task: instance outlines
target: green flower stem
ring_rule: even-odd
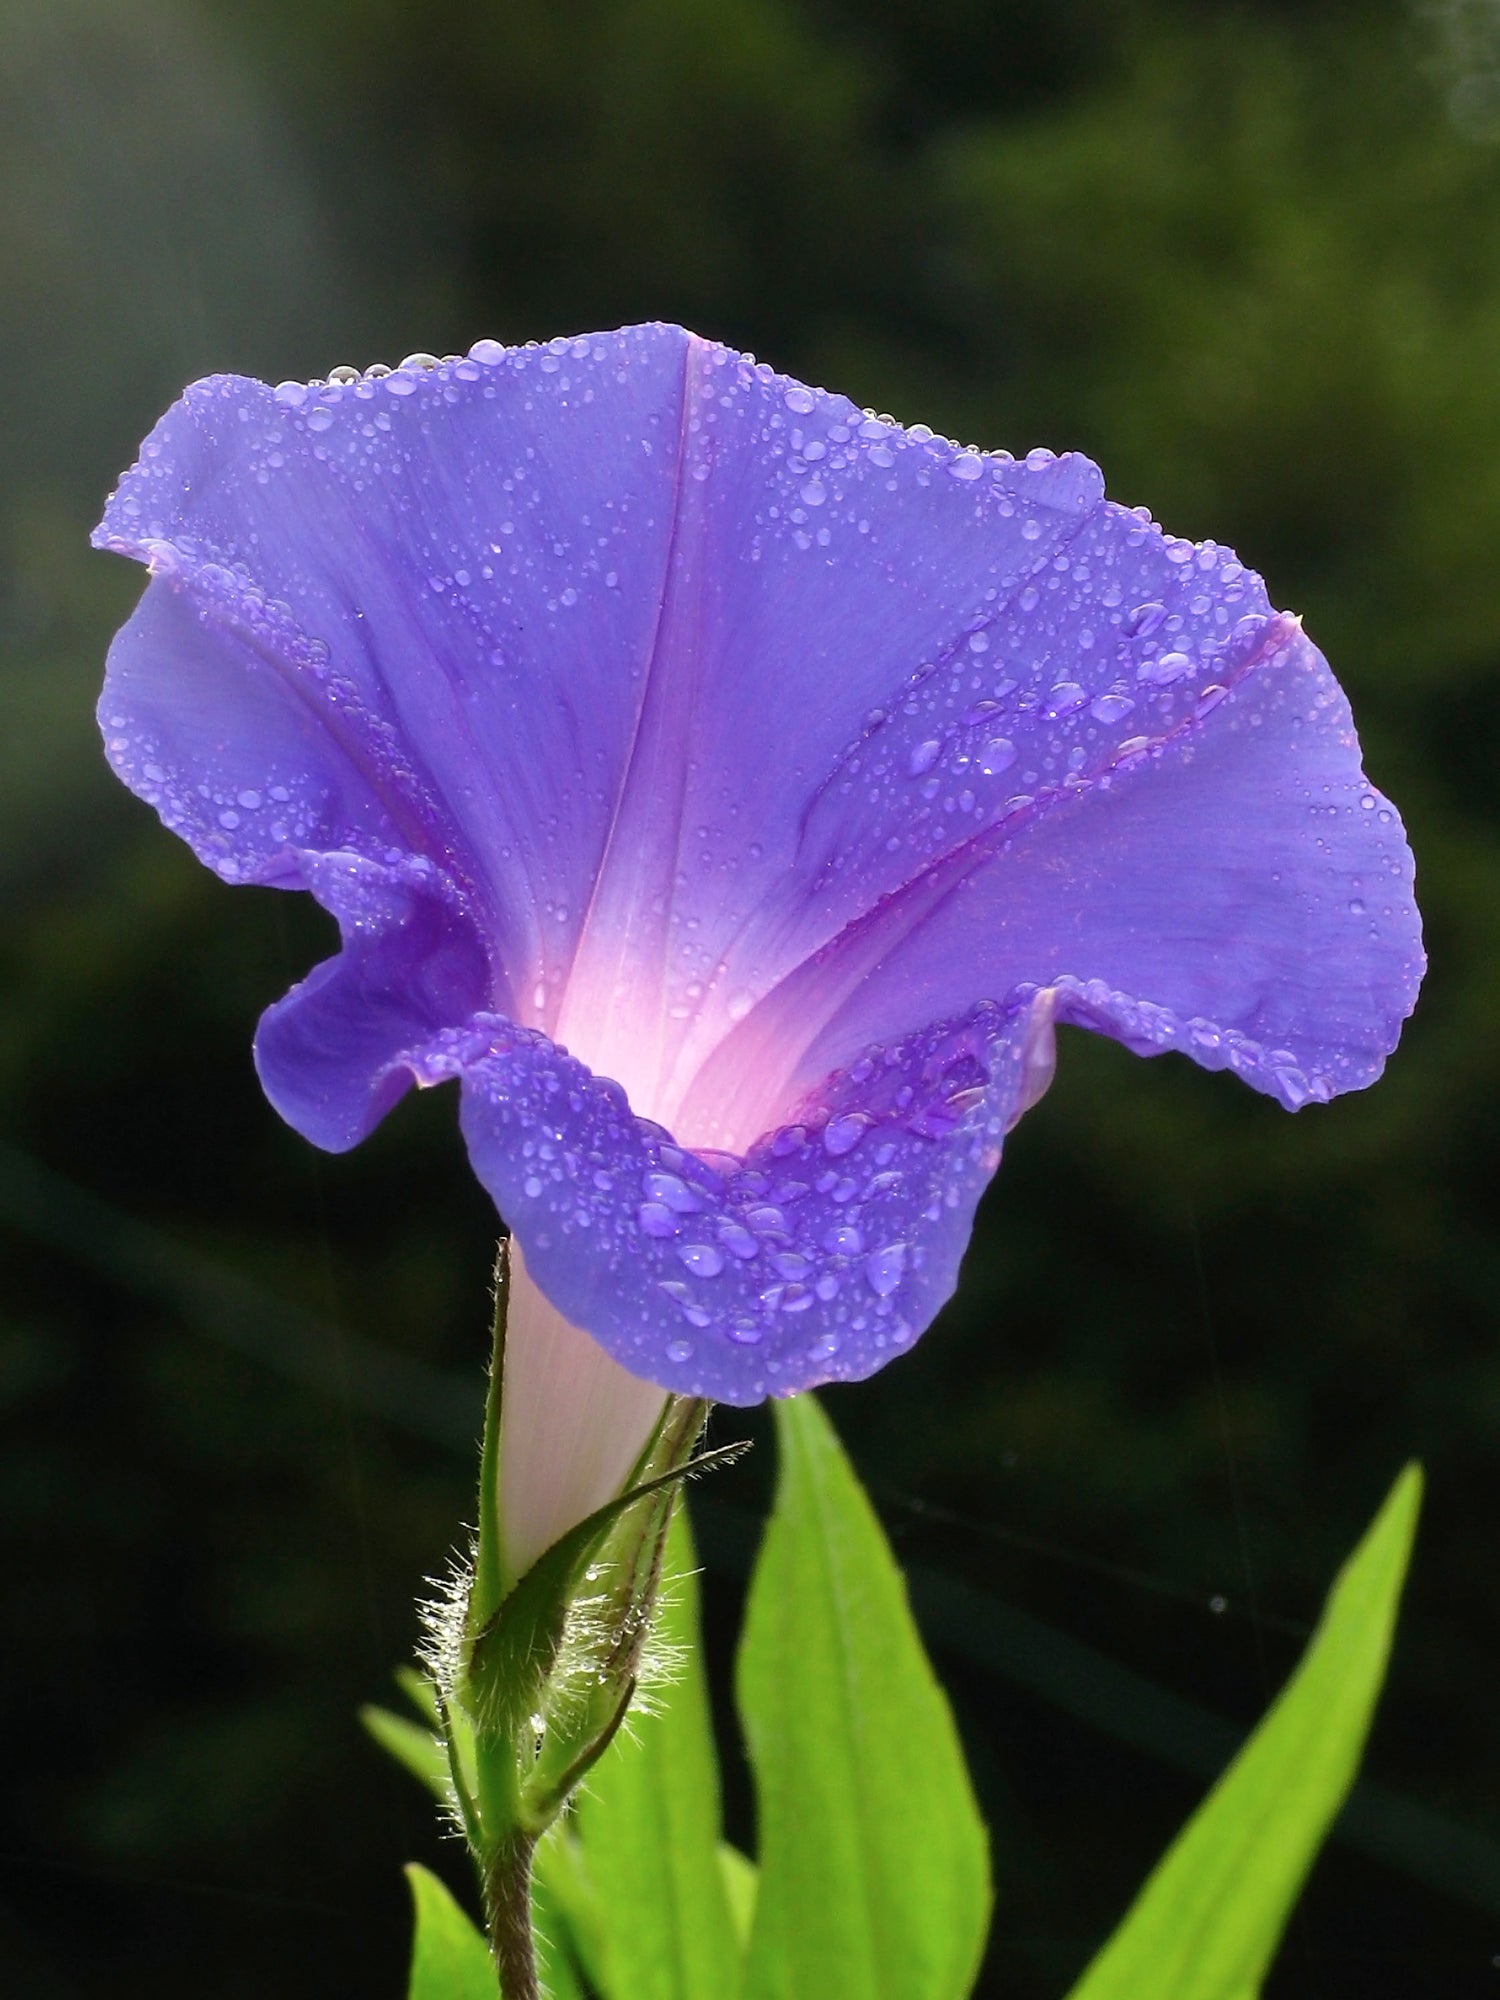
[[[531,1909],[531,1875],[535,1843],[616,1734],[631,1699],[658,1592],[664,1543],[680,1483],[692,1469],[736,1455],[737,1447],[692,1458],[709,1409],[702,1400],[667,1396],[657,1425],[621,1493],[564,1533],[520,1578],[508,1581],[501,1553],[501,1444],[508,1289],[507,1256],[503,1245],[496,1268],[493,1349],[480,1468],[479,1521],[474,1564],[451,1657],[450,1683],[438,1685],[439,1715],[464,1828],[480,1875],[490,1945],[504,2000],[536,2000],[538,1991]]]
[[[503,1593],[503,1574],[500,1552],[500,1447],[504,1360],[509,1294],[509,1259],[507,1242],[501,1240],[494,1269],[494,1307],[492,1352],[481,1451],[478,1535],[468,1620],[471,1633],[482,1628],[498,1609]]]
[[[532,1916],[532,1869],[536,1837],[519,1829],[498,1843],[484,1864],[484,1903],[490,1946],[498,1977],[501,2000],[540,2000]]]

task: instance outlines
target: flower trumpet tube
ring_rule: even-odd
[[[255,1055],[270,1100],[302,1134],[333,1151],[356,1144],[411,1085],[457,1081],[469,1155],[521,1249],[537,1351],[553,1346],[576,1437],[620,1421],[606,1482],[650,1428],[652,1404],[586,1351],[657,1390],[742,1404],[872,1372],[913,1343],[953,1289],[974,1210],[1012,1122],[1045,1085],[1058,1022],[1231,1071],[1291,1109],[1373,1080],[1412,1006],[1423,964],[1409,853],[1396,811],[1365,778],[1348,706],[1318,649],[1228,549],[1179,539],[1105,497],[1099,471],[1079,455],[981,453],[878,417],[675,327],[652,325],[303,384],[206,379],[165,415],[110,501],[97,541],[149,566],[143,600],[114,643],[100,715],[113,767],[223,879],[308,891],[339,921],[343,948],[265,1013]],[[594,1490],[551,1494],[521,1534],[529,1547]]]

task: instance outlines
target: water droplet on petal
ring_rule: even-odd
[[[691,1213],[701,1210],[704,1202],[680,1177],[670,1173],[650,1172],[643,1176],[643,1189],[651,1201],[662,1204],[679,1213]]]
[[[1135,703],[1130,697],[1117,693],[1105,693],[1095,698],[1090,707],[1090,714],[1100,722],[1110,724],[1120,720],[1134,709]]]
[[[1080,684],[1070,681],[1056,683],[1050,690],[1043,711],[1050,719],[1057,719],[1073,713],[1083,706],[1087,699],[1087,692]]]
[[[826,1152],[836,1157],[849,1153],[856,1147],[874,1122],[867,1113],[854,1112],[839,1115],[829,1120],[823,1131],[822,1142]]]
[[[1164,603],[1152,600],[1136,606],[1127,617],[1121,628],[1126,638],[1147,637],[1156,630],[1167,614]]]
[[[1016,761],[1017,751],[1014,741],[1002,736],[990,739],[985,743],[977,759],[980,770],[986,776],[998,776]]]
[[[870,1254],[865,1263],[865,1277],[872,1290],[882,1297],[890,1296],[899,1286],[906,1265],[907,1247],[904,1242],[893,1242]]]
[[[703,1243],[689,1243],[678,1245],[678,1255],[690,1271],[701,1277],[714,1277],[724,1269],[724,1258],[720,1251],[712,1245]]]

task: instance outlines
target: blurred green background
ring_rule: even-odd
[[[105,773],[91,716],[103,653],[140,577],[85,545],[110,483],[184,381],[214,369],[280,377],[653,317],[676,318],[876,407],[984,445],[1082,447],[1174,530],[1234,545],[1306,619],[1352,693],[1373,777],[1402,804],[1415,846],[1434,966],[1416,1020],[1378,1089],[1292,1119],[1231,1081],[1069,1034],[1055,1090],[1019,1131],[983,1215],[961,1296],[910,1359],[828,1401],[908,1562],[994,1828],[999,1899],[984,1996],[1058,1996],[1292,1659],[1329,1576],[1407,1455],[1428,1462],[1431,1500],[1367,1793],[1320,1869],[1271,1991],[1279,2000],[1500,1993],[1500,1345],[1495,1338],[1500,685],[1500,6],[1497,1],[685,0],[0,0],[0,339],[13,375],[0,398],[0,1107],[0,1703],[0,1991],[19,2000],[398,1996],[407,1944],[400,1862],[417,1854],[463,1885],[463,1860],[353,1723],[416,1639],[412,1600],[468,1516],[494,1218],[467,1174],[446,1092],[407,1104],[354,1156],[318,1158],[264,1106],[248,1063],[255,1014],[328,947],[324,921],[298,899],[221,888]],[[726,1657],[768,1449],[702,1493],[712,1644]],[[744,1774],[730,1765],[734,1830],[752,1837]]]

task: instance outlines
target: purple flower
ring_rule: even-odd
[[[1174,1048],[1296,1107],[1372,1081],[1412,1005],[1422,965],[1410,856],[1396,812],[1364,779],[1348,707],[1320,654],[1228,550],[1178,540],[1104,498],[1098,470],[1082,457],[984,455],[890,423],[672,327],[651,326],[313,384],[201,381],[164,417],[111,501],[96,540],[148,563],[152,581],[114,646],[100,714],[113,767],[224,880],[309,890],[340,922],[344,947],[264,1015],[255,1047],[262,1083],[283,1117],[324,1148],[353,1146],[415,1082],[459,1079],[468,1148],[546,1299],[638,1377],[735,1403],[869,1373],[917,1338],[952,1290],[974,1209],[1011,1124],[1049,1077],[1054,1021],[1094,1028],[1147,1055]]]

